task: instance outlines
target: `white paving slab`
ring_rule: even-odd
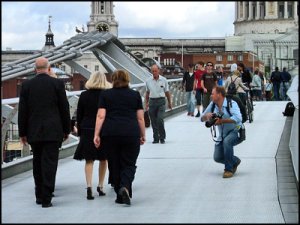
[[[286,102],[256,102],[254,122],[250,124],[246,123],[247,140],[241,144],[235,147],[235,154],[241,158],[242,162],[233,178],[227,179],[222,178],[224,166],[213,161],[213,143],[210,131],[198,118],[187,117],[185,112],[166,120],[167,135],[166,144],[152,144],[152,128],[147,128],[147,142],[141,149],[137,165],[137,171],[133,186],[133,194],[132,205],[128,207],[114,203],[115,197],[114,191],[108,184],[105,188],[107,195],[103,197],[96,196],[97,171],[95,167],[93,177],[95,200],[91,201],[86,200],[86,195],[84,171],[84,162],[75,161],[71,157],[60,160],[57,174],[55,195],[52,208],[43,208],[35,204],[32,170],[2,181],[2,223],[9,223],[285,223],[278,200],[275,156],[283,128],[285,119],[282,115]]]

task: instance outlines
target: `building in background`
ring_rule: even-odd
[[[240,1],[235,3],[235,7],[234,36],[229,37],[225,37],[225,41],[226,51],[247,51],[254,53],[253,57],[263,61],[265,65],[265,70],[267,73],[274,70],[277,65],[281,70],[284,66],[290,70],[297,68],[299,64],[298,53],[299,46],[298,37],[299,32],[298,25],[298,10],[299,6],[297,1]]]
[[[151,58],[159,62],[171,75],[177,73],[177,68],[182,68],[187,69],[187,66],[190,62],[195,64],[199,61],[211,61],[217,66],[221,66],[227,68],[233,63],[241,61],[252,71],[254,68],[259,67],[261,71],[265,71],[267,76],[275,66],[281,67],[286,67],[290,70],[298,68],[298,2],[294,1],[276,1],[272,2],[268,1],[257,1],[255,2],[245,1],[243,2],[235,2],[235,21],[233,21],[235,33],[234,36],[210,38],[192,39],[181,39],[143,38],[118,38],[122,43],[127,46],[135,57],[140,59],[147,58]],[[97,30],[111,33],[118,37],[118,23],[115,19],[113,2],[109,1],[93,1],[91,4],[91,11],[90,20],[87,24],[87,32]],[[22,50],[17,51],[9,49],[2,51],[2,64],[8,63],[27,56],[55,47],[54,42],[54,35],[51,30],[50,16],[47,35],[45,44],[41,50],[26,51]],[[107,72],[91,51],[86,51],[81,57],[75,60],[76,62],[92,72],[99,71]],[[55,66],[57,66],[67,74],[72,76],[72,83],[68,86],[75,90],[83,90],[86,79],[73,69],[63,62]],[[2,87],[2,98],[7,98],[16,97],[18,92],[18,87],[22,80],[15,79],[3,82]],[[84,29],[80,31],[77,27],[75,32],[85,32]]]

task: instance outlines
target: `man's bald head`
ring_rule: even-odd
[[[50,66],[47,58],[41,57],[40,57],[36,59],[35,64],[36,73],[48,73],[50,68]]]
[[[155,64],[151,66],[151,71],[153,75],[153,77],[156,81],[159,77],[160,69],[158,65]]]

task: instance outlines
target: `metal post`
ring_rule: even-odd
[[[255,70],[254,67],[254,54],[252,52],[253,60],[252,66],[253,68],[253,74]]]
[[[182,50],[181,63],[182,68],[183,66],[183,40],[182,42]]]

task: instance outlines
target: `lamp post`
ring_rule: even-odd
[[[255,68],[253,67],[255,67],[254,63],[255,59],[255,54],[251,52],[249,52],[252,56],[252,71],[254,74]]]
[[[181,58],[181,67],[183,67],[183,39],[181,42],[182,46],[181,53],[182,53]]]

